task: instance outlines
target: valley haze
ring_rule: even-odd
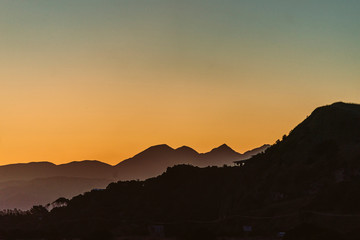
[[[109,183],[121,180],[143,180],[160,175],[169,167],[181,164],[188,164],[201,167],[212,166],[234,165],[234,161],[245,160],[258,153],[265,151],[270,145],[264,145],[241,154],[235,151],[225,144],[213,149],[209,152],[205,153],[199,153],[191,148],[186,146],[174,149],[164,144],[150,147],[131,158],[125,160],[113,166],[96,160],[91,160],[77,161],[58,165],[48,162],[37,162],[14,164],[0,166],[0,209],[11,209],[15,208],[25,210],[30,208],[35,205],[51,203],[60,197],[70,198],[78,194],[95,189],[104,189]]]

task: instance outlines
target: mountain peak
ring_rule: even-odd
[[[340,101],[339,102],[335,102],[328,106],[346,107],[352,107],[350,106],[357,107],[355,106],[359,107],[360,107],[360,106],[359,104],[351,103],[347,103]]]
[[[358,114],[360,114],[360,106],[359,104],[349,103],[340,102],[336,102],[330,105],[327,105],[316,108],[313,113],[322,113],[328,111],[341,111],[352,112],[352,114],[356,112]]]
[[[233,153],[231,154],[235,153],[241,155],[235,151],[230,147],[226,144],[223,144],[218,147],[213,149],[208,153]]]
[[[217,150],[215,149],[220,150],[234,150],[228,146],[228,145],[224,143],[225,144],[223,144],[218,147],[213,149],[213,150]]]
[[[230,149],[229,148],[231,149],[228,145],[224,143],[225,144],[220,145],[218,148]]]
[[[100,161],[98,160],[82,160],[80,161],[74,161],[67,163],[58,165],[60,166],[73,165],[83,166],[87,166],[91,165],[98,166],[102,165],[103,166],[112,166],[108,164]]]
[[[184,145],[184,146],[179,147],[174,150],[185,151],[185,150],[188,151],[195,151],[196,153],[196,150],[190,147]]]
[[[265,155],[263,159],[268,158],[274,158],[273,153],[281,150],[281,155],[275,156],[282,161],[286,161],[297,164],[304,163],[314,163],[315,161],[324,163],[341,157],[343,159],[355,159],[359,151],[350,152],[346,150],[350,146],[359,144],[360,140],[360,104],[337,102],[332,104],[316,108],[307,118],[293,129],[288,136],[271,147],[271,151]]]
[[[192,148],[187,146],[182,146],[176,149],[175,150],[179,152],[185,152],[194,153],[198,154],[198,152]]]
[[[160,145],[155,145],[148,148],[134,156],[133,158],[137,158],[147,156],[156,156],[159,154],[166,154],[175,150],[166,144],[158,144]]]
[[[157,144],[159,145],[155,145],[150,147],[145,150],[145,151],[149,151],[149,150],[153,151],[157,150],[155,151],[168,150],[175,150],[166,144]]]
[[[360,105],[349,103],[337,102],[330,105],[319,107],[314,110],[309,117],[308,117],[291,132],[297,132],[301,130],[303,131],[303,133],[311,131],[314,135],[318,135],[321,131],[321,136],[329,138],[337,139],[339,137],[348,138],[348,133],[351,136],[356,136],[355,132],[348,126],[359,126],[360,118]]]

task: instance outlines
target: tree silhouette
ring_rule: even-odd
[[[62,207],[64,207],[68,205],[69,201],[70,200],[63,197],[60,197],[51,204],[53,208]]]

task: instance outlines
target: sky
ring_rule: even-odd
[[[180,1],[164,0],[96,0],[29,0],[0,0],[0,165],[20,162],[49,161],[59,164],[77,160],[97,159],[111,164],[115,164],[153,145],[165,143],[175,148],[186,145],[204,153],[224,143],[241,153],[266,143],[272,144],[302,121],[317,107],[339,101],[360,103],[360,1],[354,0],[223,0],[184,0]]]

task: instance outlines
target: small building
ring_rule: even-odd
[[[249,159],[244,160],[234,161],[234,164],[238,166],[244,166]]]

